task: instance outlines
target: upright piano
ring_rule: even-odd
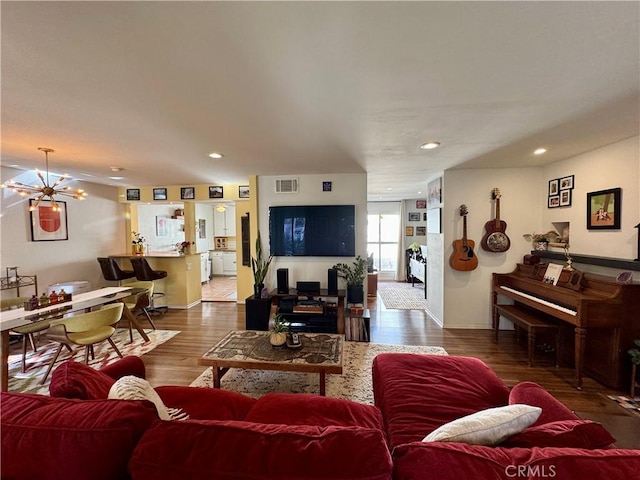
[[[492,299],[494,327],[500,324],[496,304],[505,303],[504,297],[511,299],[515,305],[529,312],[534,312],[546,321],[557,322],[562,331],[560,340],[563,352],[572,351],[574,364],[578,389],[582,387],[582,377],[585,373],[607,386],[618,389],[625,389],[629,386],[631,366],[627,350],[633,347],[633,340],[640,337],[640,283],[620,284],[614,278],[572,270],[563,270],[556,285],[547,282],[545,278],[546,264],[529,265],[519,264],[513,272],[504,274],[493,273]]]

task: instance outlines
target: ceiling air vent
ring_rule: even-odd
[[[275,188],[276,193],[298,193],[298,178],[283,178],[281,179],[276,179]]]

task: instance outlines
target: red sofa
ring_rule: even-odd
[[[117,377],[132,374],[144,378],[144,363],[137,357],[126,358],[98,372],[73,360],[63,363],[53,373],[50,389],[51,396],[1,393],[1,432],[2,459],[0,475],[2,479],[119,480],[203,479],[250,480],[282,478],[291,479],[392,479],[392,465],[379,410],[375,407],[342,400],[309,395],[271,394],[256,400],[237,393],[216,389],[171,386],[155,388],[167,407],[182,408],[191,418],[183,421],[159,421],[154,404],[144,401],[109,400],[106,395]]]
[[[551,478],[555,480],[634,478],[640,470],[640,450],[614,449],[612,443],[616,440],[599,424],[580,419],[537,384],[524,382],[509,390],[489,367],[479,360],[471,357],[439,356],[391,353],[375,357],[372,370],[375,404],[381,410],[394,465],[394,480],[457,480],[465,478],[482,479],[528,479]],[[485,409],[522,403],[542,407],[542,413],[533,425],[496,446],[483,446],[451,442],[423,442],[424,437],[444,424]]]

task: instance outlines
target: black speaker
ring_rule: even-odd
[[[338,292],[338,271],[335,269],[328,269],[328,287],[327,287],[329,296],[330,295],[336,295]]]
[[[289,294],[289,289],[288,270],[287,268],[281,268],[277,270],[277,290],[278,294]]]

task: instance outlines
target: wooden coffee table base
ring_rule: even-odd
[[[198,364],[212,367],[214,388],[221,388],[221,380],[230,368],[309,373],[319,373],[319,395],[326,396],[326,374],[342,374],[342,358],[343,336],[327,334],[299,334],[304,347],[294,350],[286,348],[273,348],[269,343],[268,332],[248,331],[232,331],[199,359]]]

